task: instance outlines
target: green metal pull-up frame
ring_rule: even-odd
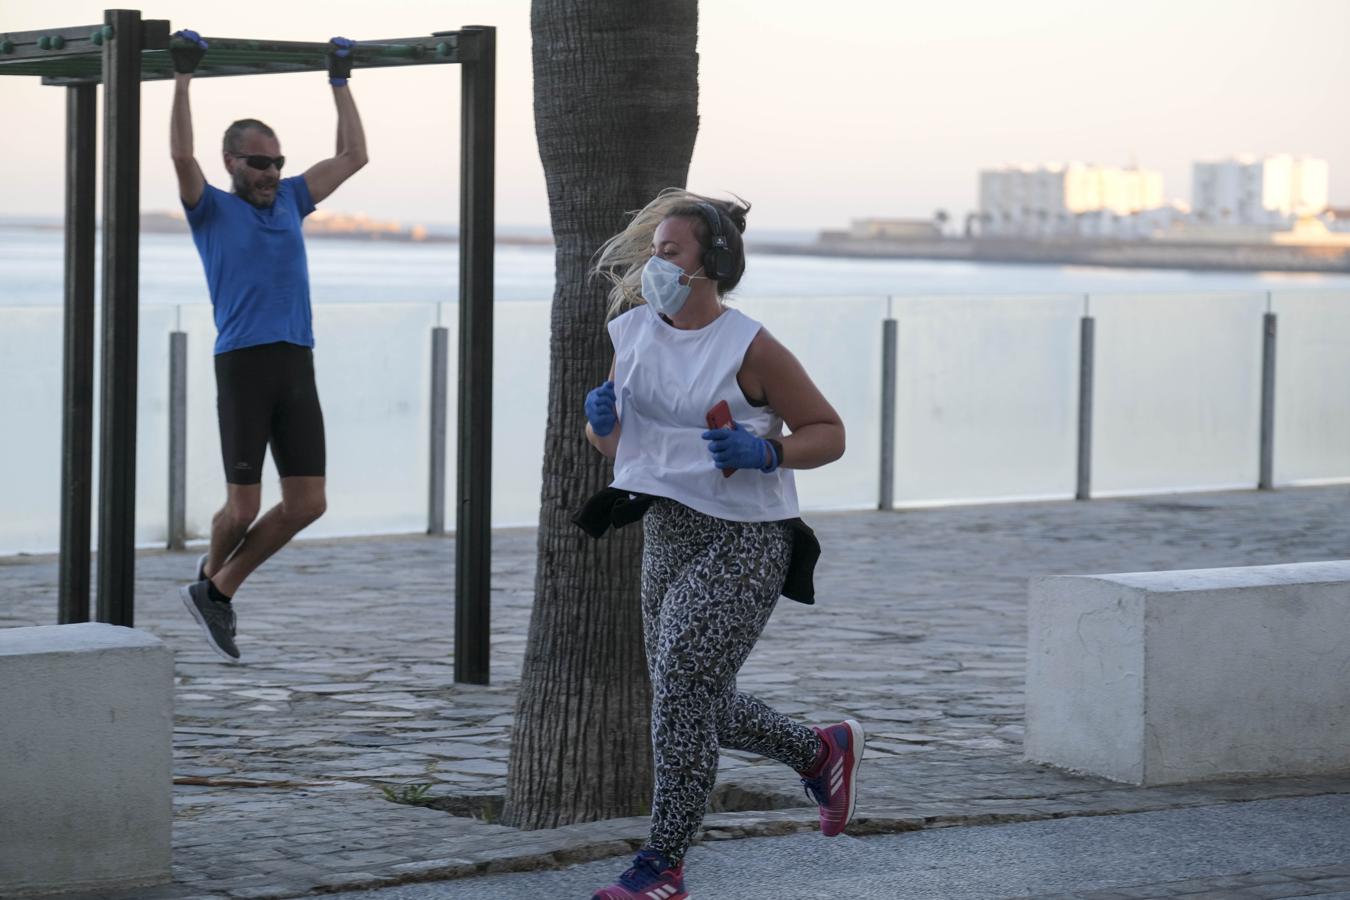
[[[103,24],[0,34],[0,75],[40,76],[44,84],[67,87],[65,302],[60,585],[59,622],[89,621],[93,432],[95,90],[101,82],[104,92],[103,303],[97,621],[128,626],[133,625],[139,225],[140,83],[173,77],[169,21],[143,19],[137,10],[106,10]],[[352,68],[461,64],[461,111],[458,446],[455,574],[455,680],[486,685],[489,675],[489,615],[495,109],[495,27],[472,26],[422,37],[359,42]],[[326,71],[328,44],[207,37],[210,46],[193,78]]]

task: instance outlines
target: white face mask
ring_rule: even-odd
[[[681,284],[680,279],[686,277],[684,271],[676,264],[657,256],[652,256],[645,265],[642,274],[642,293],[645,300],[657,312],[670,317],[677,315],[684,305],[691,291],[691,283]],[[687,276],[689,282],[698,277],[697,273]]]

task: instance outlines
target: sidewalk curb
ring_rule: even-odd
[[[397,875],[328,883],[303,894],[277,894],[279,898],[386,888],[408,884],[469,879],[482,876],[559,868],[637,852],[646,838],[650,820],[644,817],[585,823],[521,834],[523,844],[560,844],[557,848],[522,854],[506,850],[421,861],[393,867]],[[883,807],[856,816],[845,835],[853,838],[958,827],[976,827],[1075,818],[1112,816],[1224,805],[1290,797],[1350,794],[1349,784],[1345,789],[1310,795],[1304,790],[1250,798],[1214,798],[1183,803],[1142,802],[1134,806],[1096,809],[1076,807],[1066,801],[1052,801],[1021,811],[993,812],[957,811],[927,815],[916,815],[911,807]],[[792,809],[757,812],[711,813],[705,819],[704,830],[694,843],[780,836],[815,831],[819,826],[815,809]],[[570,844],[574,834],[598,829],[614,834]]]

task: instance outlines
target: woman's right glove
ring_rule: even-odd
[[[585,402],[585,412],[593,433],[599,437],[604,437],[610,434],[618,420],[613,381],[607,381],[588,392]]]

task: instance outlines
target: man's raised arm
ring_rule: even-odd
[[[175,42],[170,51],[175,70],[175,86],[171,117],[170,150],[179,185],[180,197],[189,208],[195,207],[200,200],[205,187],[205,178],[194,155],[193,132],[189,96],[189,86],[192,74],[207,48],[207,43],[194,31],[185,30],[174,33]]]
[[[333,49],[329,56],[329,75],[338,116],[335,156],[312,165],[303,175],[313,203],[318,204],[368,162],[363,126],[347,82],[351,69],[351,55],[355,43],[344,38],[332,38]]]

